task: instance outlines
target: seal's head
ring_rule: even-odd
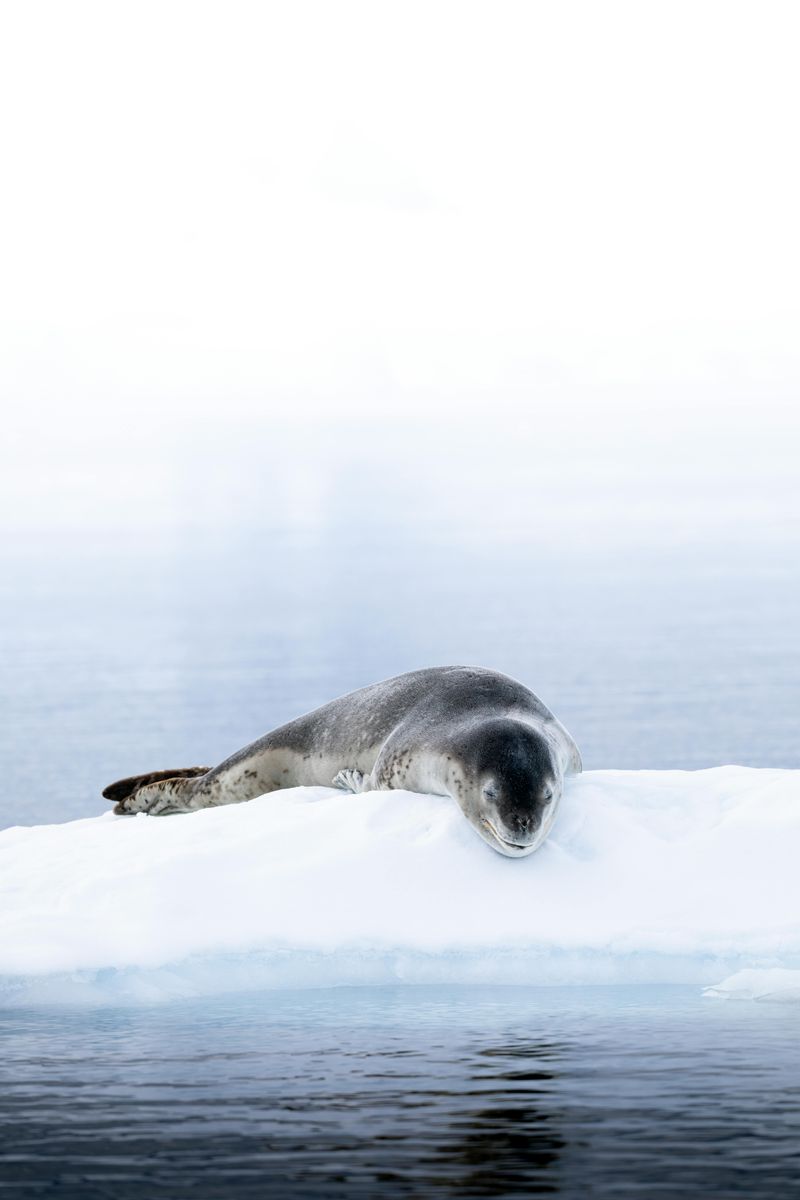
[[[472,732],[470,738],[470,784],[459,798],[464,813],[481,836],[492,848],[509,857],[522,857],[536,850],[550,831],[563,788],[563,771],[556,745],[538,730],[520,721],[508,717],[480,723]]]

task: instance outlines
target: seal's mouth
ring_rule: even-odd
[[[535,838],[529,842],[523,843],[514,842],[507,839],[500,835],[493,823],[487,817],[482,817],[481,822],[489,831],[496,842],[509,851],[517,854],[529,852],[535,848],[536,842]]]

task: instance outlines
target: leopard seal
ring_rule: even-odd
[[[393,789],[452,796],[479,836],[495,850],[512,858],[530,854],[543,842],[553,824],[566,776],[582,771],[579,749],[567,730],[532,691],[506,675],[480,667],[448,666],[413,671],[351,692],[270,732],[216,766],[157,771],[109,784],[102,795],[115,802],[115,813],[163,815],[246,801],[284,787],[332,785],[356,792]]]

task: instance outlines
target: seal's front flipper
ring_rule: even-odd
[[[107,786],[102,793],[103,797],[117,803],[131,795],[140,788],[148,784],[168,779],[194,777],[206,774],[212,768],[206,767],[193,767],[189,768],[158,771],[126,778],[115,782]]]
[[[371,784],[370,776],[364,776],[362,772],[356,769],[343,769],[338,772],[332,782],[332,786],[358,794],[358,793],[370,790]]]

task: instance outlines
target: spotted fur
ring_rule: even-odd
[[[503,674],[482,668],[444,667],[411,672],[352,692],[286,724],[232,755],[217,767],[154,772],[110,784],[102,794],[115,802],[115,813],[163,815],[245,801],[284,787],[335,784],[349,790],[396,789],[451,795],[480,836],[497,851],[515,858],[536,850],[552,826],[565,775],[581,771],[580,753],[572,737],[533,691]]]

